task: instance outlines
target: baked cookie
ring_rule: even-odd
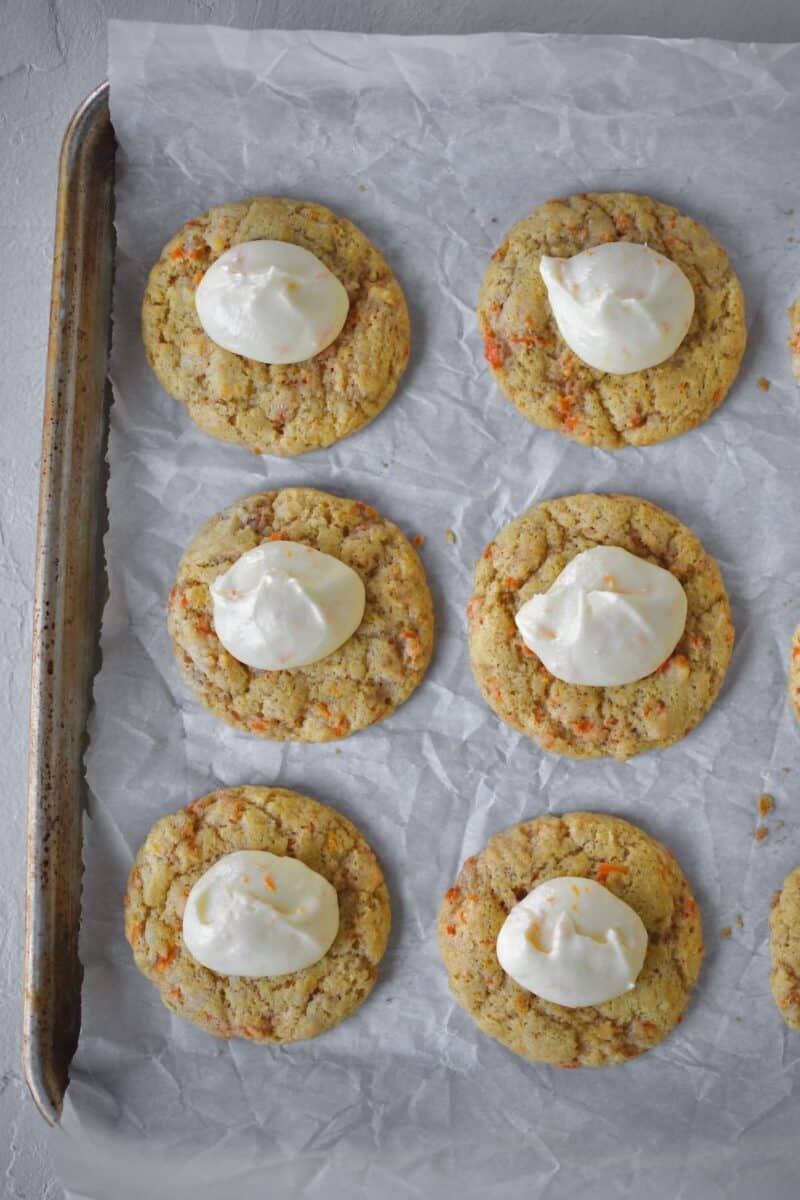
[[[793,635],[789,668],[789,698],[799,722],[800,720],[800,626],[798,626]]]
[[[770,929],[770,948],[772,963],[770,978],[771,990],[778,1009],[786,1024],[793,1029],[800,1031],[800,866],[787,876],[780,890],[774,893],[769,921]]]
[[[699,973],[703,952],[701,919],[688,883],[671,853],[639,828],[615,817],[576,811],[562,817],[542,816],[493,835],[482,852],[466,860],[454,886],[447,891],[439,915],[439,946],[454,997],[484,1031],[524,1058],[564,1067],[598,1067],[623,1062],[655,1046],[680,1022]],[[648,945],[644,964],[632,990],[601,1004],[571,1009],[545,1000],[517,984],[500,967],[496,952],[496,938],[510,910],[537,885],[562,875],[598,880],[634,910],[648,931]]]
[[[246,786],[215,791],[156,822],[136,856],[125,898],[125,930],[138,968],[156,985],[167,1008],[220,1038],[242,1037],[261,1042],[293,1042],[313,1037],[338,1024],[360,1005],[374,986],[378,966],[385,949],[391,921],[389,896],[376,856],[354,825],[341,814],[305,796],[284,789]],[[221,856],[244,849],[294,857],[328,880],[336,890],[339,906],[339,930],[329,950],[318,962],[292,973],[273,977],[223,976],[205,968],[185,948],[182,931],[184,906],[192,886]]]
[[[789,310],[791,363],[794,376],[799,385],[800,383],[800,297],[794,303]]]
[[[289,488],[247,496],[207,522],[182,556],[169,602],[168,625],[180,670],[197,697],[217,716],[232,726],[270,739],[315,742],[341,738],[385,718],[410,696],[425,674],[433,648],[433,606],[422,563],[411,544],[398,528],[365,504],[307,488]],[[237,660],[223,647],[214,630],[210,584],[248,550],[275,539],[302,543],[335,557],[357,572],[365,585],[366,601],[363,618],[355,633],[333,653],[309,665],[286,670],[257,670]]]
[[[545,428],[563,433],[583,444],[616,449],[628,444],[647,445],[678,435],[704,421],[723,400],[737,374],[747,340],[742,289],[725,252],[702,225],[668,205],[631,193],[591,193],[548,201],[516,224],[493,256],[481,288],[478,312],[487,358],[500,388],[528,419]],[[599,244],[620,240],[644,244],[675,262],[688,278],[695,292],[695,311],[688,333],[674,354],[658,365],[626,375],[609,374],[586,365],[568,348],[555,323],[539,268],[542,255],[567,258]]]
[[[583,759],[608,755],[621,760],[645,750],[671,745],[689,733],[711,707],[723,683],[735,640],[728,599],[719,568],[694,535],[674,517],[643,499],[621,495],[580,494],[541,503],[501,530],[477,563],[473,595],[467,607],[469,647],[473,672],[487,702],[502,719],[537,742],[545,750]],[[569,684],[555,678],[524,643],[513,618],[529,597],[548,590],[567,563],[582,551],[598,545],[618,546],[671,572],[686,590],[688,609],[684,632],[671,656],[652,674],[634,683],[605,687]]]
[[[168,242],[149,276],[142,309],[142,333],[148,360],[165,389],[186,406],[192,418],[207,433],[223,440],[241,443],[260,453],[291,456],[331,444],[363,427],[381,411],[392,396],[408,361],[410,326],[404,294],[383,257],[358,228],[321,205],[283,198],[260,197],[219,206],[188,222]],[[262,239],[290,242],[311,252],[340,280],[349,295],[350,307],[343,330],[329,347],[306,361],[284,365],[261,363],[226,350],[207,337],[196,312],[195,291],[206,269],[232,245]]]

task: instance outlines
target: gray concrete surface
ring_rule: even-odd
[[[800,0],[613,0],[363,0],[0,0],[0,351],[3,368],[0,408],[0,648],[4,665],[0,680],[0,724],[6,748],[5,817],[0,845],[0,1192],[6,1200],[56,1200],[64,1194],[53,1176],[44,1126],[28,1097],[19,1063],[27,731],[31,610],[43,379],[44,375],[57,156],[64,128],[75,106],[105,74],[105,27],[108,16],[256,27],[319,28],[406,33],[514,30],[719,37],[733,40],[800,41]]]

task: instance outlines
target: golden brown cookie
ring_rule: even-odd
[[[725,252],[702,225],[668,205],[631,193],[591,193],[548,201],[516,224],[494,254],[482,284],[478,312],[487,358],[500,388],[528,419],[545,428],[561,432],[583,444],[615,449],[627,444],[648,445],[678,435],[705,420],[723,400],[737,375],[746,340],[742,289]],[[689,331],[674,355],[656,366],[626,375],[613,375],[587,366],[570,350],[556,326],[539,266],[542,255],[569,257],[601,243],[619,240],[644,243],[676,263],[692,283],[695,294],[695,311]]]
[[[311,1038],[338,1024],[360,1005],[374,986],[378,965],[385,950],[391,919],[389,896],[376,856],[354,825],[341,814],[305,796],[284,789],[246,786],[215,791],[155,823],[136,857],[125,898],[125,931],[139,969],[156,985],[167,1008],[220,1038],[242,1037],[261,1042],[292,1042]],[[284,976],[255,978],[220,975],[201,965],[184,946],[182,930],[184,903],[194,883],[223,855],[245,849],[293,856],[328,880],[337,890],[341,926],[330,949],[317,963]]]
[[[789,309],[790,333],[790,344],[792,370],[796,380],[800,385],[800,299],[799,297]]]
[[[674,517],[643,499],[621,495],[579,494],[541,503],[504,528],[486,549],[476,567],[474,593],[467,607],[470,656],[475,677],[487,702],[502,719],[536,741],[545,750],[580,758],[611,756],[623,760],[644,750],[671,745],[689,733],[711,707],[723,683],[735,640],[728,599],[719,568],[694,535]],[[598,545],[618,546],[672,572],[686,591],[688,608],[685,630],[672,655],[653,674],[633,683],[610,687],[584,686],[565,683],[553,677],[523,641],[513,621],[518,610],[532,595],[547,591],[568,562],[580,552]]]
[[[422,563],[403,532],[368,505],[308,488],[287,488],[248,496],[207,521],[183,555],[169,603],[168,626],[180,670],[197,697],[219,718],[236,727],[269,739],[319,742],[344,737],[386,717],[408,698],[422,680],[433,650],[433,606]],[[214,630],[210,584],[247,551],[269,540],[295,540],[339,559],[361,575],[366,591],[365,614],[356,632],[331,655],[307,666],[277,671],[256,670],[238,661],[223,647]]]
[[[599,1067],[627,1061],[659,1043],[681,1019],[700,971],[703,952],[702,931],[698,908],[685,877],[670,852],[636,826],[615,817],[575,811],[560,817],[545,815],[493,835],[482,852],[465,860],[455,885],[447,891],[439,915],[439,944],[454,997],[483,1030],[526,1059],[566,1067]],[[645,962],[632,990],[603,1004],[572,1009],[546,1001],[521,987],[502,970],[496,956],[496,938],[510,910],[537,885],[560,875],[596,879],[634,909],[647,929],[649,941]]]
[[[142,309],[142,333],[148,359],[165,390],[184,404],[199,427],[216,438],[246,445],[257,452],[288,456],[331,445],[369,423],[388,403],[408,362],[410,330],[408,312],[403,292],[382,255],[355,225],[318,204],[274,197],[261,197],[223,205],[187,222],[167,244],[149,276]],[[197,314],[193,296],[205,270],[234,244],[259,239],[272,239],[296,244],[315,254],[346,288],[351,303],[341,335],[321,353],[301,363],[269,365],[224,350],[205,334]]]
[[[770,929],[770,949],[772,964],[770,979],[772,993],[778,1009],[786,1024],[793,1029],[800,1031],[800,866],[787,876],[780,890],[774,894],[769,921]]]
[[[792,640],[789,668],[789,697],[798,721],[800,721],[800,624],[795,630]]]

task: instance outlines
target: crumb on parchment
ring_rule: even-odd
[[[760,795],[758,802],[758,809],[759,813],[762,817],[766,817],[774,809],[774,800],[772,796],[766,793]]]
[[[725,926],[721,931],[721,936],[723,939],[727,939],[731,937],[732,933],[732,928],[729,926]]]
[[[762,391],[767,392],[770,387],[770,381],[763,376],[758,379],[758,386]]]
[[[756,830],[755,835],[755,839],[760,842],[764,840],[768,835],[768,830],[766,826],[759,826]]]
[[[452,529],[448,529],[444,531],[445,537],[450,544],[456,544],[457,539],[455,534]]]

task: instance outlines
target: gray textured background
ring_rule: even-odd
[[[19,1062],[27,730],[31,610],[42,394],[45,361],[57,156],[65,125],[77,104],[105,75],[105,22],[109,16],[254,27],[319,28],[406,33],[514,30],[716,37],[731,40],[800,41],[799,0],[559,0],[353,0],[0,0],[0,224],[3,271],[0,293],[0,352],[4,369],[0,421],[0,641],[5,669],[0,679],[0,724],[7,749],[7,818],[0,847],[0,1192],[4,1200],[56,1200],[63,1192],[53,1178],[44,1127],[26,1093]]]

